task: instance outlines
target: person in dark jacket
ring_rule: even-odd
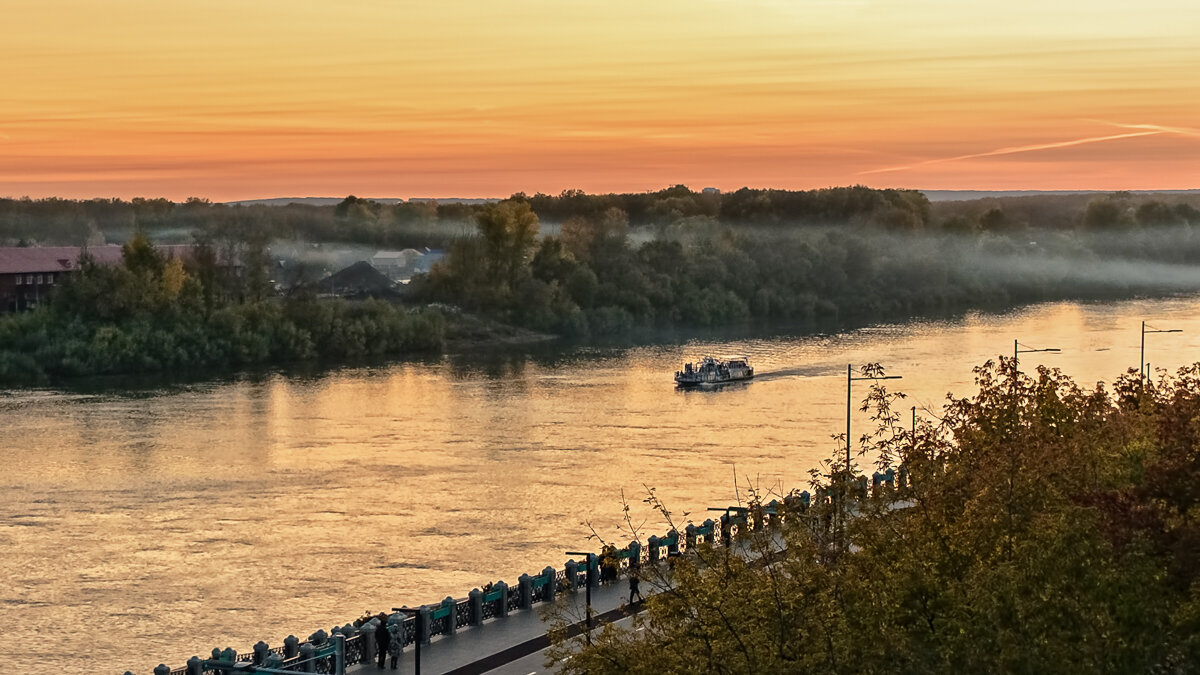
[[[631,565],[628,570],[629,596],[629,604],[633,604],[635,594],[640,602],[644,599],[639,589],[640,573],[638,565]]]
[[[385,660],[390,650],[391,642],[391,634],[387,627],[386,622],[381,620],[378,624],[375,631],[376,650],[378,657],[378,668],[383,669],[385,664]]]

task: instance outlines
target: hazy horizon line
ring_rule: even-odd
[[[184,203],[188,199],[200,199],[216,204],[239,204],[255,202],[294,200],[342,200],[349,196],[372,201],[389,201],[400,203],[420,201],[500,201],[512,197],[515,193],[504,195],[443,195],[439,196],[417,195],[404,197],[392,196],[359,197],[352,192],[345,195],[323,195],[319,194],[251,197],[236,199],[214,199],[197,195],[176,199],[160,196],[118,196],[64,197],[57,195],[33,197],[26,195],[6,195],[0,198],[11,200],[33,200],[60,199],[74,201],[82,201],[116,199],[127,201],[135,199],[166,199],[174,203]],[[928,188],[906,187],[878,187],[862,186],[875,190],[891,190],[914,191],[923,193],[1032,194],[1062,195],[1081,194],[1104,194],[1126,192],[1134,194],[1162,194],[1200,192],[1200,187],[1190,188],[1116,188],[1112,189],[1096,188],[1067,189],[1049,188]],[[741,189],[804,192],[816,190],[855,187],[860,184],[832,185],[821,188],[806,188],[800,189],[769,186],[755,187],[745,186],[732,190],[718,189],[718,194],[731,194]],[[647,194],[657,192],[675,186],[669,185],[662,188],[637,191],[613,191],[583,192],[590,195],[631,194]],[[709,187],[695,188],[685,185],[691,192],[700,193]],[[554,197],[558,194],[544,193]]]

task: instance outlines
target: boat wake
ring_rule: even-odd
[[[826,376],[834,374],[834,370],[827,366],[797,366],[799,367],[787,368],[770,371],[761,371],[756,373],[755,379],[759,381],[803,377],[809,377]]]

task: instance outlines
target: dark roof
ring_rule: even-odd
[[[325,278],[317,283],[317,289],[339,293],[362,293],[370,295],[391,292],[394,283],[385,275],[365,261],[360,261]]]
[[[78,247],[0,247],[0,274],[16,274],[72,271],[78,267],[78,259],[85,250],[98,264],[119,264],[122,260],[122,247],[117,245],[107,245],[86,248]],[[167,258],[182,257],[192,249],[191,245],[162,245],[154,247]]]

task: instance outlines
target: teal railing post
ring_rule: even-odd
[[[468,596],[470,603],[470,625],[475,626],[481,625],[483,620],[483,594],[480,589],[475,588],[469,592]]]
[[[518,579],[519,607],[526,610],[530,609],[532,602],[532,579],[528,574],[522,573]]]
[[[300,658],[299,671],[306,673],[315,673],[315,663],[314,663],[316,648],[310,643],[305,643],[299,647],[298,654]]]
[[[298,655],[299,645],[299,639],[293,635],[289,635],[284,640],[284,650],[283,654],[285,658],[293,658]]]
[[[441,603],[441,609],[447,613],[446,618],[446,629],[445,634],[450,635],[456,633],[457,623],[456,601],[453,597],[447,596]]]
[[[570,592],[574,592],[577,588],[578,584],[578,563],[572,559],[567,561],[564,566],[566,576]]]
[[[508,598],[510,590],[505,582],[499,581],[494,585],[494,589],[500,591],[499,606],[496,616],[501,617],[507,617],[508,613]]]
[[[345,675],[346,664],[345,655],[345,636],[340,633],[331,636],[335,646],[335,666],[334,675]]]
[[[423,644],[429,644],[431,640],[431,608],[427,605],[421,605],[418,610],[416,617],[417,639]]]
[[[543,576],[545,580],[545,585],[543,588],[542,602],[553,602],[557,589],[557,571],[553,566],[548,566],[543,569]]]

